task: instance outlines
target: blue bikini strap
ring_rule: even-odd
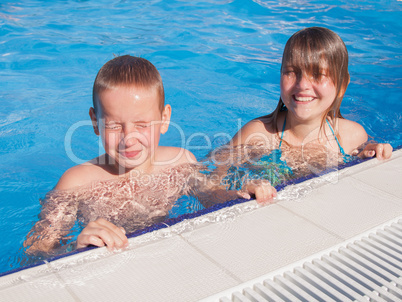
[[[278,149],[282,148],[281,147],[282,142],[285,129],[286,123],[286,115],[285,117],[282,130],[280,142]]]
[[[346,154],[339,141],[335,134],[333,129],[331,125],[327,119],[326,120],[326,121],[332,133],[333,134],[338,145],[341,153],[342,155],[346,155]],[[285,129],[286,125],[286,115],[285,117],[282,130],[281,137],[278,149],[282,148],[281,147],[282,142]]]
[[[326,120],[326,121],[331,131],[334,136],[337,143],[339,147],[341,154],[344,155],[346,154],[339,141],[335,134],[333,129],[331,125],[327,119]]]

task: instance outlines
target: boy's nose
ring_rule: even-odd
[[[138,136],[137,138],[138,133],[135,127],[124,127],[123,135],[122,139],[124,143],[125,147],[129,147],[136,144],[138,141]]]
[[[126,148],[130,147],[134,145],[138,142],[138,139],[135,137],[131,135],[124,137],[124,144]]]

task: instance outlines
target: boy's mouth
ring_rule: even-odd
[[[137,150],[139,151],[124,151],[120,152],[121,155],[126,158],[133,158],[137,156],[141,151],[142,150]]]

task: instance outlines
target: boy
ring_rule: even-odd
[[[29,246],[27,254],[53,254],[63,243],[78,217],[81,224],[86,226],[77,239],[76,247],[81,248],[89,245],[102,246],[106,244],[109,248],[122,247],[128,243],[124,230],[131,231],[159,221],[163,221],[175,201],[188,190],[188,181],[191,176],[200,177],[195,166],[196,160],[192,153],[182,148],[158,146],[160,135],[165,133],[168,129],[171,113],[171,106],[164,104],[164,91],[161,77],[155,66],[145,59],[127,55],[113,58],[101,68],[95,80],[93,91],[93,106],[89,112],[95,134],[100,136],[105,150],[104,154],[88,162],[71,168],[62,175],[54,190],[47,195],[41,214],[41,218],[32,229],[24,245]],[[237,194],[206,185],[203,195],[204,199],[219,191],[225,200],[235,199]],[[250,192],[254,193],[255,188],[249,188]]]

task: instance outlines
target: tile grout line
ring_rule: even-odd
[[[180,239],[181,237],[184,241],[185,242],[194,249],[205,258],[209,261],[217,266],[229,276],[235,280],[236,281],[240,283],[244,282],[237,276],[232,272],[228,270],[228,269],[224,267],[218,262],[212,258],[212,257],[205,253],[201,250],[195,245],[190,242],[180,234],[179,233]]]
[[[352,172],[348,171],[343,175],[340,176],[343,181],[349,177],[355,180],[359,183],[371,188],[375,192],[380,194],[378,195],[393,197],[389,201],[394,204],[401,205],[395,202],[395,199],[402,201],[401,197],[399,197],[391,193],[384,191],[381,189],[373,186],[355,177],[355,175],[367,170],[374,168],[378,165],[374,163],[374,166],[370,166],[365,169],[360,170]],[[310,223],[324,231],[334,236],[339,239],[343,240],[347,240],[349,239],[335,233],[323,226],[312,221],[308,218],[282,205],[278,202],[276,204],[285,210]],[[396,157],[389,159],[392,161],[398,159],[402,153],[402,149]],[[325,184],[319,184],[321,185],[313,188],[316,189],[320,187]],[[374,196],[376,195],[372,194]],[[371,159],[374,160],[376,159]]]
[[[340,173],[341,178],[344,178],[355,175],[367,170],[372,169],[387,163],[397,160],[402,157],[402,149],[394,151],[391,158],[386,160],[380,161],[378,159],[374,158],[369,159],[365,162],[356,164],[341,170],[338,170]]]
[[[346,238],[345,238],[335,233],[323,226],[312,221],[306,217],[282,205],[278,203],[276,204],[284,210],[287,211],[292,214],[311,224],[325,232],[333,236],[337,239],[344,241],[348,239]]]
[[[46,261],[46,264],[50,270],[52,274],[54,274],[58,280],[59,280],[66,290],[74,300],[74,301],[79,302],[83,301],[74,293],[74,292],[66,283],[63,279],[59,274],[55,268],[54,268],[50,262]]]
[[[368,186],[371,188],[375,191],[377,191],[383,195],[391,197],[394,199],[396,198],[397,199],[401,201],[402,201],[402,198],[399,196],[395,195],[392,193],[385,191],[380,188],[374,186],[358,178],[354,175],[352,175],[348,176],[352,178],[355,180],[360,183],[366,185],[364,186]],[[393,202],[392,198],[390,201]]]

